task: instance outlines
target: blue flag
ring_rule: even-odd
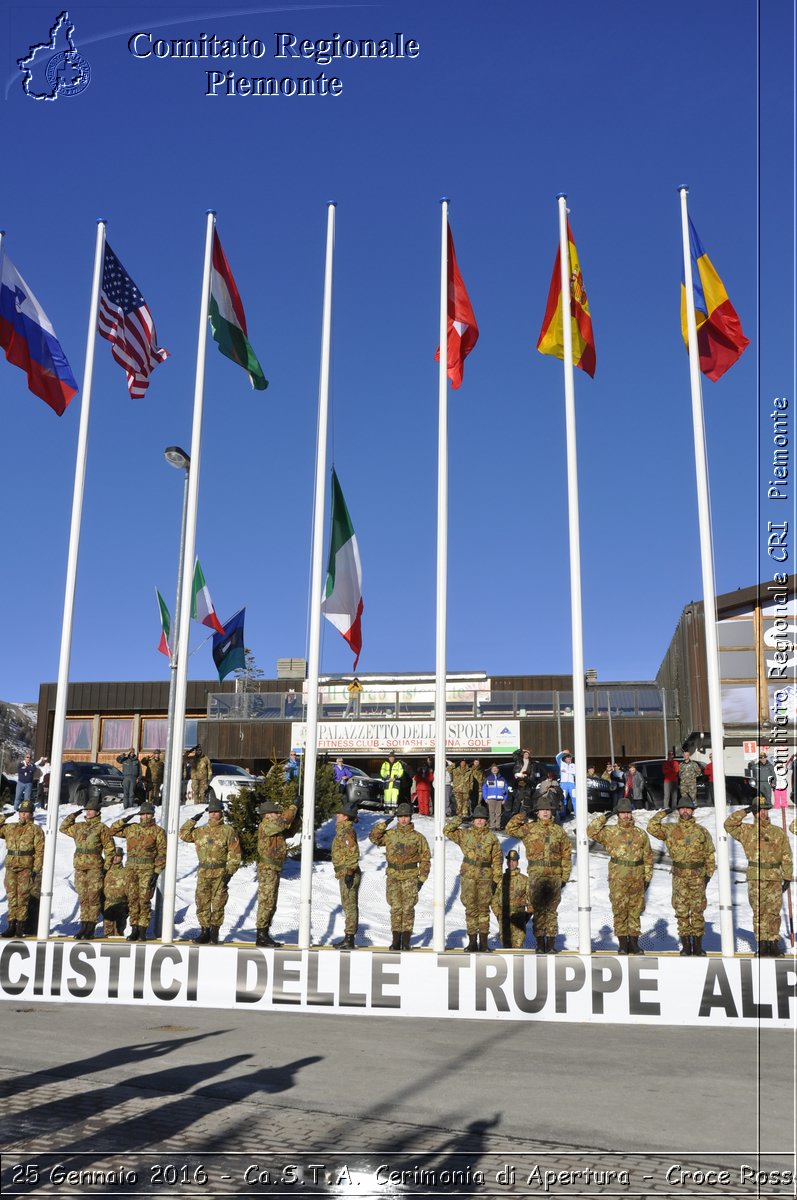
[[[222,633],[213,635],[212,655],[219,674],[220,682],[233,671],[245,668],[244,625],[245,609],[241,609],[228,620]]]

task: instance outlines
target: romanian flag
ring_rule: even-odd
[[[596,362],[595,343],[587,294],[585,289],[577,252],[568,220],[567,227],[569,259],[570,297],[570,311],[573,359],[575,365],[594,377]],[[564,359],[564,340],[561,287],[560,250],[557,251],[546,310],[536,349],[542,353]]]
[[[703,248],[691,219],[689,219],[690,248],[692,268],[692,277],[700,371],[716,382],[737,360],[750,343],[742,331],[740,320],[714,267]],[[688,350],[688,334],[685,281],[682,273],[681,296],[681,319],[683,338]]]
[[[471,303],[456,261],[453,239],[449,224],[447,232],[447,275],[448,285],[447,308],[448,316],[447,331],[447,375],[454,389],[458,389],[463,382],[464,361],[474,347],[479,337],[479,331]],[[439,361],[440,348],[438,347],[434,360]]]

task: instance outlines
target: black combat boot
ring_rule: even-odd
[[[491,949],[488,943],[488,933],[484,932],[480,932],[478,935],[478,944],[479,952],[491,952]]]
[[[770,942],[771,951],[770,952],[772,957],[781,957],[785,954],[779,938]],[[17,927],[19,931],[19,922]]]
[[[282,944],[271,937],[269,932],[266,929],[265,938],[265,946],[268,948],[281,948]]]
[[[256,933],[256,946],[261,947],[267,946],[267,929],[264,927],[258,927]]]
[[[6,930],[2,933],[2,938],[7,939],[13,938],[17,936],[16,933],[17,921],[8,921]]]
[[[474,953],[478,951],[477,938],[477,934],[470,934],[468,944],[466,948],[466,952],[470,953]]]
[[[81,922],[78,928],[77,932],[74,936],[74,940],[80,941],[85,939],[86,934],[87,922]]]
[[[638,935],[628,937],[628,953],[635,955],[644,955],[644,951],[640,948]]]
[[[219,943],[219,937],[220,927],[211,925],[209,928],[210,939],[210,943],[216,945]]]
[[[402,935],[400,931],[393,930],[393,939],[389,948],[392,951],[400,951],[401,949]]]
[[[208,944],[210,941],[210,931],[209,927],[201,927],[199,935],[192,940],[196,944]]]
[[[95,937],[96,921],[87,921],[83,927],[83,940],[91,940]]]
[[[355,934],[348,934],[344,936],[342,948],[352,950],[356,948],[355,941]]]
[[[402,950],[410,951],[412,948],[410,944],[411,935],[411,931],[403,931],[401,935],[401,946]]]
[[[692,936],[684,936],[682,939],[682,948],[680,952],[680,956],[691,956],[695,953],[694,948],[694,941]]]
[[[692,946],[692,955],[701,957],[706,956],[706,952],[703,948],[702,943],[702,935],[696,935],[691,938]]]
[[[629,940],[628,936],[622,935],[618,935],[619,949],[619,954],[627,954],[630,952],[629,947]]]
[[[147,941],[147,936],[148,926],[138,925],[138,941]]]
[[[139,929],[137,925],[131,925],[131,932],[128,936],[126,940],[132,942],[139,941]]]
[[[547,939],[548,953],[554,954],[558,953],[556,946],[556,936],[549,936]]]
[[[537,939],[538,945],[538,953],[547,954],[550,950],[550,939],[546,936],[541,936]]]

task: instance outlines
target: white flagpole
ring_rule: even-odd
[[[97,226],[84,377],[81,405],[71,519],[53,735],[49,792],[45,828],[45,841],[37,938],[42,941],[49,936],[52,903],[58,815],[59,809],[75,596],[87,454],[89,420],[100,287],[104,254],[106,221],[99,218]]]
[[[574,753],[576,773],[576,839],[579,953],[591,954],[589,863],[589,843],[586,832],[588,809],[586,750],[585,688],[581,591],[580,539],[578,490],[576,429],[570,300],[571,290],[566,195],[560,193],[558,199],[560,243],[561,296],[563,331],[569,533],[574,730]]]
[[[724,826],[727,813],[724,756],[724,740],[716,618],[716,609],[711,524],[708,487],[708,471],[693,285],[687,202],[688,187],[681,186],[680,191],[685,286],[696,477],[697,486],[709,706],[709,718],[714,768],[714,802],[716,826],[721,948],[722,956],[734,956],[735,950],[730,873],[729,841]]]
[[[179,824],[181,796],[192,590],[185,582],[192,578],[195,554],[201,451],[205,368],[213,240],[216,213],[210,209],[207,213],[205,250],[199,320],[190,465],[188,477],[187,513],[182,565],[182,584],[179,608],[179,631],[176,649],[177,666],[174,678],[174,723],[168,769],[168,794],[165,798],[167,826],[167,854],[163,885],[162,942],[172,942],[174,938],[174,922]]]
[[[443,829],[445,820],[446,796],[446,645],[447,619],[447,514],[448,492],[447,419],[448,382],[447,378],[448,334],[448,198],[441,198],[441,240],[438,397],[438,501],[437,524],[435,724],[435,792],[433,873],[433,949],[439,953],[445,951],[445,850]]]
[[[314,837],[314,814],[317,740],[323,552],[327,479],[327,442],[331,333],[332,291],[336,203],[330,202],[327,209],[327,229],[319,390],[317,448],[311,581],[311,599],[307,694],[307,712],[303,772],[303,792],[299,921],[298,926],[298,945],[300,949],[309,949],[311,942],[311,916]]]

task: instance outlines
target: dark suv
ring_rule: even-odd
[[[662,807],[664,794],[662,770],[663,760],[637,760],[633,764],[645,780],[646,788],[650,801],[657,807]],[[742,776],[726,775],[726,798],[729,806],[748,806],[757,794],[751,781]],[[713,805],[713,792],[705,775],[700,775],[696,782],[697,805],[702,807]],[[684,760],[678,759],[679,765]]]
[[[384,805],[384,782],[380,779],[374,778],[369,776],[359,768],[351,764],[345,764],[352,773],[352,777],[347,784],[346,798],[349,803],[365,809],[382,809]]]
[[[122,772],[115,767],[106,763],[64,761],[62,767],[60,804],[69,803],[83,806],[89,798],[89,788],[94,787],[99,788],[99,799],[103,806],[121,803],[123,799]]]
[[[612,794],[609,782],[596,775],[587,777],[587,787],[588,793],[587,812],[597,812],[610,811],[613,806]],[[552,773],[555,779],[559,780],[559,769],[555,761],[551,762],[533,759],[532,764],[532,799],[537,786],[546,778],[548,770]],[[507,781],[511,793],[514,793],[516,764],[514,760],[509,763],[499,764],[499,770]]]

